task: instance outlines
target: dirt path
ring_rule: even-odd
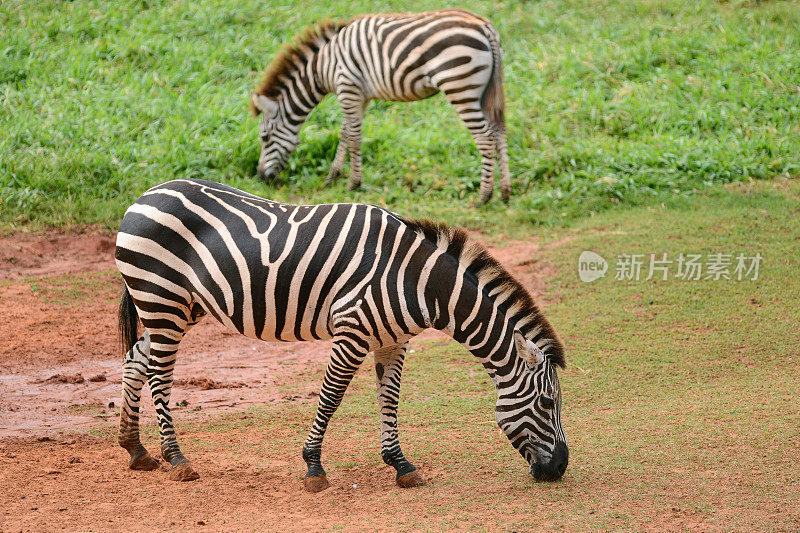
[[[111,439],[79,435],[51,440],[31,438],[0,441],[0,505],[0,530],[7,532],[57,530],[82,531],[240,531],[318,531],[345,526],[347,531],[374,531],[389,528],[418,529],[430,505],[453,505],[459,496],[440,486],[440,481],[459,474],[419,462],[430,484],[420,490],[402,490],[394,487],[392,468],[382,464],[363,465],[347,470],[339,470],[331,478],[332,486],[321,494],[309,494],[302,489],[302,463],[298,457],[274,454],[259,431],[245,435],[237,434],[237,445],[228,454],[223,445],[213,453],[189,448],[193,461],[202,467],[202,479],[191,484],[168,482],[166,472],[137,472],[124,469],[123,453]],[[532,514],[524,506],[524,485],[501,495],[523,516]],[[471,518],[469,523],[479,523],[493,508],[490,498],[478,508],[464,510]],[[353,445],[334,437],[327,443],[341,454],[350,452]],[[203,440],[224,439],[220,434],[197,431],[192,436]],[[396,513],[400,505],[400,520],[382,518]],[[467,523],[447,529],[469,529]],[[487,490],[487,498],[496,496]]]

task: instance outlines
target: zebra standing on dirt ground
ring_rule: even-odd
[[[465,10],[452,9],[416,14],[378,14],[361,16],[348,21],[325,21],[308,28],[280,51],[268,68],[261,83],[252,96],[252,110],[257,117],[261,113],[260,134],[262,148],[257,172],[262,179],[271,179],[279,173],[299,142],[299,131],[311,111],[329,92],[337,95],[344,117],[338,148],[327,181],[333,180],[342,170],[348,149],[351,163],[350,189],[358,188],[362,180],[361,157],[361,132],[364,109],[370,100],[405,101],[421,100],[442,92],[466,124],[476,143],[482,158],[481,203],[487,202],[493,194],[496,155],[499,165],[502,198],[506,202],[511,192],[506,139],[501,57],[502,53],[498,33],[488,20]]]
[[[248,337],[271,341],[334,339],[320,394],[317,412],[301,454],[309,467],[304,486],[313,493],[329,486],[321,461],[323,436],[352,378],[369,352],[374,352],[381,423],[381,458],[396,469],[398,486],[423,485],[423,478],[402,453],[396,428],[401,373],[409,339],[430,326],[450,335],[472,352],[485,367],[497,389],[496,420],[537,479],[558,480],[567,468],[568,450],[560,419],[561,391],[555,367],[564,365],[563,348],[555,333],[524,288],[481,247],[467,242],[466,232],[429,222],[405,220],[384,208],[362,204],[291,205],[273,202],[212,181],[185,179],[160,184],[143,194],[126,212],[117,237],[116,262],[126,285],[120,307],[120,326],[125,347],[123,390],[119,442],[131,454],[130,469],[149,470],[159,467],[140,442],[138,428],[139,403],[144,382],[148,381],[158,417],[162,455],[172,466],[171,479],[190,480],[199,477],[178,447],[169,406],[176,352],[183,335],[206,314]],[[146,328],[137,341],[138,318]]]

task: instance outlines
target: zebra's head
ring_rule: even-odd
[[[560,417],[561,403],[561,390],[555,365],[536,344],[519,333],[514,332],[514,348],[520,361],[515,380],[499,389],[495,413],[497,422],[515,447],[530,465],[530,472],[536,480],[555,481],[562,477],[568,464],[568,448]]]
[[[298,145],[299,137],[289,121],[285,119],[282,109],[278,102],[263,95],[254,93],[252,98],[255,114],[260,116],[260,123],[259,134],[261,145],[261,152],[257,169],[260,178],[266,180],[274,179],[281,171],[292,153]]]

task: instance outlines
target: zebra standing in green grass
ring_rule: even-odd
[[[270,179],[279,173],[298,144],[300,128],[313,108],[329,93],[337,95],[344,117],[338,148],[328,177],[331,181],[342,171],[348,149],[351,163],[350,189],[358,188],[362,180],[361,157],[361,133],[363,114],[366,104],[373,99],[392,101],[417,101],[442,92],[466,124],[476,143],[482,158],[480,202],[485,203],[491,198],[494,186],[495,156],[498,160],[502,199],[507,200],[511,191],[506,140],[501,58],[502,54],[498,33],[488,20],[464,10],[454,9],[415,14],[379,14],[362,16],[348,21],[325,21],[307,29],[297,37],[294,43],[283,48],[268,68],[261,83],[252,96],[252,109],[256,115],[261,115],[260,134],[262,148],[257,172],[262,179]]]
[[[143,385],[148,381],[158,417],[162,456],[172,464],[171,478],[181,480],[197,479],[197,475],[179,450],[169,406],[177,348],[185,333],[206,315],[249,337],[272,341],[334,339],[320,394],[317,412],[301,454],[309,467],[304,486],[314,492],[329,486],[321,460],[323,435],[354,374],[370,351],[374,353],[381,423],[382,459],[396,469],[398,485],[406,487],[423,483],[422,477],[401,451],[397,429],[397,413],[402,369],[409,339],[427,328],[437,328],[464,345],[486,368],[498,392],[495,414],[498,424],[529,464],[532,476],[546,480],[561,478],[567,466],[568,450],[560,419],[561,393],[556,368],[564,365],[563,348],[555,333],[524,288],[481,247],[468,243],[465,232],[428,222],[408,221],[383,208],[362,204],[291,205],[266,200],[228,186],[202,180],[174,180],[148,190],[126,212],[117,237],[116,262],[126,286],[120,308],[120,324],[126,349],[119,442],[131,454],[130,468],[148,471],[159,467],[138,439],[139,404]],[[137,340],[138,319],[146,330]]]

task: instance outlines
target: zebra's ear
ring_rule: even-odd
[[[268,118],[273,118],[277,115],[278,105],[274,100],[270,100],[262,94],[252,93],[252,102],[257,114],[264,113]]]
[[[523,336],[519,331],[514,331],[514,342],[519,356],[532,365],[536,366],[544,362],[545,355],[537,345]]]

